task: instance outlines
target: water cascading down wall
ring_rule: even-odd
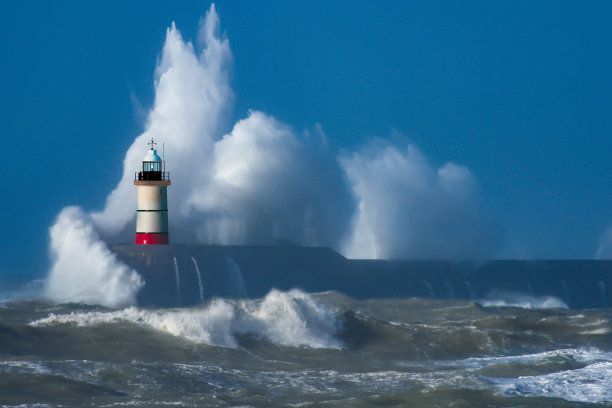
[[[137,297],[139,304],[145,306],[151,305],[168,307],[193,305],[214,297],[262,297],[273,288],[284,290],[299,288],[311,292],[334,290],[358,298],[403,297],[478,300],[499,292],[523,294],[530,296],[554,296],[572,308],[608,307],[608,292],[612,285],[612,260],[557,260],[535,261],[507,260],[475,262],[462,262],[415,260],[351,260],[326,247],[268,246],[169,245],[163,246],[124,245],[111,247],[120,259],[135,269],[144,277],[146,284]]]

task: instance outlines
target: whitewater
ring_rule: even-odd
[[[296,289],[288,291],[273,290],[261,299],[214,298],[195,307],[166,309],[132,306],[113,308],[72,303],[57,304],[31,299],[6,298],[0,305],[0,406],[204,406],[227,407],[323,406],[516,407],[596,407],[612,404],[611,309],[573,310],[562,307],[563,303],[522,296],[519,302],[459,301],[406,298],[357,300],[338,292],[308,293]]]

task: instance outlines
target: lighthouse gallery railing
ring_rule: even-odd
[[[165,180],[170,180],[170,172],[152,171],[143,171],[135,173],[135,179],[133,180],[139,181],[162,180],[167,181]]]

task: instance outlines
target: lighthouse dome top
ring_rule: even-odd
[[[158,156],[157,151],[158,150],[153,149],[149,149],[145,157],[143,158],[143,162],[160,162],[163,160]]]

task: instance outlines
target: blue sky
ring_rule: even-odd
[[[339,150],[357,150],[373,137],[392,138],[399,133],[413,142],[436,167],[449,161],[467,167],[477,181],[485,208],[501,227],[504,242],[497,256],[539,258],[591,258],[598,248],[600,236],[612,223],[612,52],[612,2],[414,2],[310,2],[298,5],[272,1],[264,3],[219,1],[215,5],[234,56],[232,85],[235,95],[234,121],[246,117],[250,108],[267,112],[300,132],[320,124],[332,145]],[[48,229],[64,206],[75,204],[90,210],[100,209],[121,176],[125,151],[144,128],[145,114],[154,101],[153,73],[169,26],[173,20],[185,39],[195,38],[199,20],[211,4],[199,2],[115,2],[97,3],[64,1],[57,4],[38,2],[2,3],[0,10],[3,17],[0,74],[0,128],[5,179],[1,203],[0,272],[44,272],[48,264]]]

